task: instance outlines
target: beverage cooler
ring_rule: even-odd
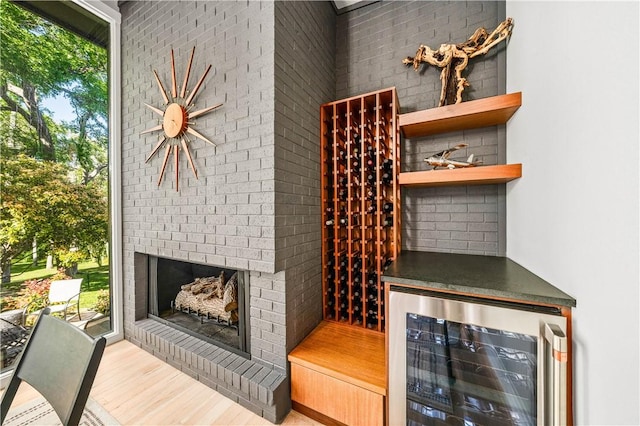
[[[567,320],[558,309],[505,302],[496,302],[464,296],[443,297],[437,293],[391,286],[388,300],[389,372],[389,425],[458,425],[462,426],[543,425],[564,425],[567,421]]]

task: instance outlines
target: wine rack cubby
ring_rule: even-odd
[[[381,283],[381,274],[400,252],[400,196],[397,176],[400,169],[400,140],[397,119],[398,104],[395,87],[321,105],[322,247],[323,315],[326,319],[383,332],[385,328],[384,288]]]

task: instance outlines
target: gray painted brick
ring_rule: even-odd
[[[379,2],[337,17],[336,36],[341,42],[336,44],[336,98],[340,99],[391,86],[396,86],[402,113],[436,107],[440,91],[439,68],[423,65],[423,72],[417,73],[401,64],[403,57],[413,56],[420,43],[436,48],[443,43],[458,43],[467,39],[478,27],[483,26],[490,31],[504,18],[504,2]],[[462,187],[456,190],[447,188],[437,191],[402,190],[405,206],[426,201],[440,212],[450,212],[452,217],[425,215],[403,214],[403,248],[413,250],[431,250],[430,241],[418,239],[417,230],[424,228],[414,222],[427,223],[446,221],[465,222],[464,216],[452,213],[483,211],[498,212],[498,199],[484,200],[472,207],[461,192],[472,194],[485,191],[478,187]],[[460,151],[460,159],[473,152],[487,164],[495,164],[499,152],[505,151],[505,143],[496,127],[490,127],[403,141],[402,170],[427,170],[423,157],[463,141],[469,144],[469,148]],[[477,99],[505,92],[504,50],[506,45],[501,44],[485,57],[472,59],[467,78],[472,86],[463,92],[467,99]],[[505,217],[495,221],[499,225],[492,238],[498,241],[505,236]],[[504,254],[504,247],[484,246],[488,251],[481,254]],[[441,242],[439,247],[450,251],[450,246]],[[371,61],[375,61],[376,67],[371,66]],[[469,223],[475,218],[468,216]],[[369,52],[365,56],[359,52]]]
[[[319,146],[318,105],[328,101],[396,85],[403,112],[432,107],[440,93],[438,70],[429,68],[419,75],[398,63],[405,56],[414,53],[418,45],[463,41],[480,24],[492,29],[504,12],[503,2],[379,2],[337,17],[328,2],[282,2],[209,3],[185,2],[124,2],[122,6],[122,160],[123,238],[125,298],[125,337],[180,368],[186,368],[198,374],[198,379],[239,398],[249,394],[248,402],[262,408],[264,417],[272,421],[282,420],[282,403],[277,408],[261,402],[259,397],[282,399],[287,385],[284,376],[270,384],[280,392],[264,386],[261,396],[248,377],[264,380],[263,372],[284,372],[287,366],[286,355],[321,319],[320,229]],[[136,298],[132,257],[136,252],[250,270],[249,289],[254,284],[262,291],[249,299],[249,311],[258,331],[251,334],[252,359],[270,365],[266,371],[253,365],[243,372],[225,367],[241,362],[225,351],[208,348],[179,333],[174,335],[150,323],[134,323],[146,303]],[[462,187],[404,192],[403,199],[407,208],[403,213],[403,248],[463,250],[493,254],[498,253],[505,220],[498,216],[500,199],[495,189]],[[180,192],[175,191],[173,163],[169,165],[163,184],[156,186],[161,158],[144,163],[156,136],[140,136],[140,132],[160,122],[142,103],[161,104],[161,98],[149,69],[157,68],[164,83],[169,77],[168,46],[174,48],[178,75],[183,73],[193,43],[197,44],[194,74],[199,74],[208,62],[214,66],[195,102],[204,106],[224,101],[223,107],[199,119],[195,127],[217,143],[216,148],[198,140],[193,143],[194,158],[200,177],[197,181],[181,158]],[[487,162],[497,161],[504,148],[494,127],[408,141],[402,160],[407,167],[424,167],[423,157],[440,145],[445,147],[464,139]],[[505,84],[499,55],[474,61],[469,96],[486,97],[500,92]],[[178,24],[198,20],[199,26]],[[464,249],[452,242],[469,243]],[[466,235],[470,241],[453,241]],[[476,230],[470,225],[490,225]],[[230,378],[229,386],[218,381]],[[246,368],[246,359],[237,368]]]
[[[245,362],[245,359],[241,357],[237,357],[234,361],[229,364],[225,369],[225,382],[230,386],[234,385],[233,384],[233,374],[236,369]]]
[[[252,378],[250,384],[250,395],[252,399],[259,400],[259,385],[268,375],[271,371],[269,368],[264,367],[256,373]],[[266,402],[266,397],[265,400]]]
[[[260,416],[263,416],[263,406],[255,404],[249,400],[240,396],[237,401],[239,404]]]

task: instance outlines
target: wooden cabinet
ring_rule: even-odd
[[[323,321],[307,338],[290,353],[288,358],[291,363],[291,396],[294,409],[325,424],[341,424],[371,426],[384,424],[385,418],[386,392],[385,338],[384,334],[362,328],[348,326],[334,322]]]
[[[321,105],[322,234],[323,317],[328,320],[384,332],[384,293],[380,279],[382,271],[397,255],[400,249],[400,201],[398,181],[400,142],[397,120],[398,103],[395,89],[391,88]]]
[[[400,114],[398,121],[403,135],[407,138],[411,138],[468,129],[497,125],[506,123],[521,105],[521,92],[513,93],[420,111],[410,113]],[[399,173],[399,184],[403,186],[443,186],[505,183],[522,176],[522,164],[512,164],[510,165],[482,166],[458,169],[446,169]]]

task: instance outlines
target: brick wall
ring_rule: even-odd
[[[339,16],[337,20],[336,74],[338,99],[392,86],[396,86],[402,113],[436,107],[440,96],[440,68],[426,67],[418,74],[401,63],[403,58],[414,55],[421,43],[436,49],[443,43],[459,43],[466,40],[482,25],[490,31],[505,18],[505,3],[492,1],[478,2],[379,2]],[[499,185],[444,188],[402,188],[403,202],[403,249],[426,251],[445,251],[475,254],[505,255],[505,187]],[[409,140],[404,138],[401,158],[403,171],[428,170],[423,159],[429,155],[464,141],[470,146],[455,157],[465,158],[472,152],[486,164],[496,164],[504,161],[506,156],[504,125],[489,128],[463,131]],[[505,56],[506,44],[502,43],[483,57],[471,59],[466,78],[471,85],[464,92],[464,100],[477,99],[505,93]]]
[[[140,1],[122,3],[122,113],[123,249],[126,338],[274,422],[289,409],[286,354],[321,320],[319,176],[319,104],[335,99],[335,14],[329,2],[172,2]],[[145,319],[141,285],[135,280],[134,253],[152,255],[249,271],[250,350],[252,365],[231,354],[196,343],[182,347],[168,337],[176,334]],[[176,188],[174,163],[170,160],[163,183],[157,187],[163,152],[144,163],[161,134],[139,135],[143,131],[159,124],[160,117],[144,106],[144,102],[163,109],[163,100],[151,71],[156,69],[167,90],[171,83],[170,48],[174,49],[178,84],[182,82],[192,46],[197,46],[189,85],[192,89],[208,64],[214,65],[195,99],[197,109],[223,102],[223,107],[196,120],[195,129],[216,143],[215,147],[197,139],[190,144],[199,179],[194,177],[183,154],[180,164],[179,192]],[[264,366],[275,373],[263,377],[257,372],[268,371],[251,365]],[[240,384],[246,379],[257,380],[250,388]]]
[[[503,17],[504,3],[382,2],[336,17],[329,2],[258,2],[139,1],[122,3],[122,167],[125,336],[205,382],[213,382],[223,393],[275,420],[285,411],[272,405],[287,395],[287,381],[273,378],[287,376],[287,354],[321,319],[319,148],[319,106],[324,102],[396,85],[403,112],[435,106],[440,90],[437,70],[427,69],[421,76],[402,66],[401,58],[413,54],[420,43],[436,46],[444,42],[465,40],[480,24],[492,29]],[[253,361],[273,371],[256,384],[272,391],[255,396],[235,388],[249,364],[227,355],[188,354],[182,347],[176,355],[156,352],[172,345],[153,334],[156,328],[136,315],[134,252],[249,271],[250,348]],[[447,250],[499,254],[505,220],[499,187],[463,187],[448,189],[404,191],[404,248]],[[183,154],[180,164],[179,193],[176,189],[174,162],[169,162],[163,184],[156,186],[163,153],[145,162],[160,134],[139,135],[143,131],[159,124],[159,117],[143,104],[161,107],[163,102],[151,70],[156,69],[166,88],[170,85],[170,49],[174,48],[178,83],[182,81],[192,46],[197,46],[189,87],[193,87],[208,63],[213,66],[195,101],[198,108],[224,103],[221,108],[196,120],[194,128],[216,143],[215,147],[198,139],[190,142],[199,179],[194,177]],[[403,157],[404,167],[418,167],[424,155],[463,138],[486,163],[501,161],[504,149],[504,131],[498,127],[406,142]],[[479,98],[503,92],[504,54],[493,54],[473,64],[467,96]],[[217,358],[233,362],[213,368]],[[201,345],[189,345],[202,352]]]
[[[131,251],[274,274],[274,222],[273,49],[273,4],[266,2],[235,3],[231,2],[126,2],[122,8],[123,126],[122,151],[125,260]],[[218,110],[196,119],[194,128],[216,143],[215,147],[197,138],[190,144],[199,179],[194,177],[183,154],[180,163],[179,193],[175,189],[175,173],[173,161],[169,162],[163,183],[158,187],[157,182],[162,162],[163,150],[145,164],[145,160],[159,139],[160,132],[144,135],[139,133],[158,124],[160,117],[144,106],[146,102],[162,109],[163,102],[152,73],[156,69],[166,88],[170,87],[170,48],[174,49],[178,82],[182,82],[192,46],[196,48],[189,87],[193,88],[208,64],[214,65],[194,101],[198,108],[224,103]]]
[[[127,301],[136,298],[129,291],[133,277],[132,253],[136,252],[251,271],[260,276],[258,283],[276,279],[274,262],[275,244],[273,97],[273,3],[261,2],[238,3],[228,2],[128,2],[122,6],[123,80],[123,239],[125,296]],[[215,143],[215,148],[199,139],[192,142],[192,154],[200,176],[196,181],[183,155],[180,166],[179,192],[175,192],[175,171],[171,160],[162,185],[157,186],[162,153],[144,163],[159,137],[139,134],[158,123],[158,117],[144,106],[145,102],[161,108],[163,102],[152,73],[156,69],[166,88],[171,82],[170,48],[174,49],[178,82],[182,82],[192,46],[196,49],[189,87],[193,88],[209,63],[213,66],[194,102],[198,108],[224,103],[221,108],[196,120],[195,128]],[[277,357],[251,335],[251,344],[256,357],[272,364]],[[132,304],[125,304],[126,317],[132,318]],[[278,366],[284,370],[285,364],[280,353]]]
[[[275,48],[275,137],[276,145],[275,168],[276,194],[276,269],[284,269],[286,276],[286,347],[288,353],[318,324],[322,316],[321,268],[320,261],[321,233],[320,194],[319,105],[335,99],[335,12],[329,2],[276,2]]]

